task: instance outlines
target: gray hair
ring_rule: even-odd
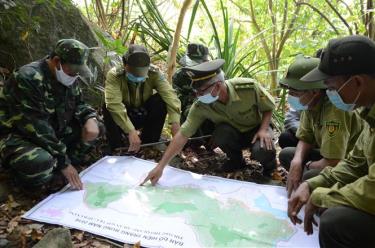
[[[219,81],[224,82],[225,80],[225,75],[223,71],[224,70],[220,70],[220,72],[216,75],[214,77],[210,78],[206,84],[212,84]]]

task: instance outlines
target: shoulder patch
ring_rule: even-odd
[[[254,86],[255,81],[253,79],[247,78],[233,78],[235,79],[231,79],[227,81],[232,84],[235,89],[252,89],[256,86]]]
[[[328,134],[330,137],[334,137],[336,135],[337,131],[339,131],[341,123],[337,121],[326,121],[324,127],[325,125],[326,131],[327,129]]]

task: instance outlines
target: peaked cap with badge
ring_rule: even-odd
[[[195,66],[187,67],[182,68],[186,73],[191,78],[192,82],[191,84],[192,88],[197,89],[206,84],[209,79],[219,74],[221,70],[221,67],[224,65],[225,61],[224,59],[215,59],[217,60],[208,61]]]
[[[319,64],[320,60],[316,58],[306,56],[299,54],[301,55],[297,55],[295,61],[288,67],[286,75],[279,81],[280,85],[284,87],[289,88],[296,90],[324,89],[327,88],[323,80],[311,82],[300,81],[301,76],[302,77],[313,69]]]

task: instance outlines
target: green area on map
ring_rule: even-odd
[[[150,209],[156,214],[166,216],[181,217],[185,219],[187,224],[191,226],[202,246],[213,246],[217,247],[221,246],[242,247],[275,247],[278,241],[287,241],[295,232],[294,228],[286,218],[279,218],[271,213],[264,211],[250,209],[241,201],[230,199],[223,201],[218,199],[218,195],[213,192],[194,187],[173,187],[169,188],[157,187],[140,187],[132,188],[122,185],[114,185],[106,183],[85,183],[86,192],[85,197],[85,201],[88,206],[94,208],[106,208],[109,203],[116,201],[130,193],[136,195],[136,199],[143,204],[147,204]]]

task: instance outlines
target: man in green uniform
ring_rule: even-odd
[[[86,64],[89,51],[88,47],[79,41],[72,39],[63,39],[58,41],[50,56],[23,66],[13,73],[12,77],[0,92],[0,158],[3,165],[11,169],[14,174],[16,182],[28,189],[40,186],[51,180],[53,173],[61,171],[72,186],[77,189],[82,189],[82,183],[74,165],[78,165],[99,133],[95,110],[82,101],[82,97],[78,82],[79,77],[87,77],[92,74]]]
[[[363,127],[362,121],[355,112],[347,112],[336,108],[329,100],[325,92],[326,87],[323,81],[311,82],[304,82],[299,79],[318,65],[320,60],[318,58],[306,57],[302,55],[298,55],[294,63],[289,66],[286,76],[280,82],[281,85],[289,89],[288,103],[295,109],[302,111],[300,123],[296,135],[298,142],[297,147],[289,147],[285,148],[280,152],[279,157],[280,162],[283,167],[289,170],[287,183],[288,197],[296,189],[301,181],[302,175],[304,180],[316,176],[326,166],[334,166],[351,151]]]
[[[297,215],[303,205],[305,205],[304,227],[307,234],[313,233],[314,214],[318,211],[323,212],[320,217],[319,237],[320,247],[375,247],[375,241],[374,231],[375,227],[375,87],[375,42],[366,37],[362,36],[350,36],[342,38],[330,40],[327,46],[323,51],[319,66],[303,77],[303,81],[313,81],[324,80],[328,88],[327,93],[330,100],[336,107],[345,111],[350,111],[361,106],[360,113],[361,117],[366,121],[362,132],[354,148],[345,159],[340,161],[335,167],[327,167],[317,176],[302,183],[289,201],[288,206],[288,215],[293,223],[302,223]]]
[[[123,57],[123,65],[119,67],[114,67],[108,72],[105,84],[105,105],[103,109],[104,120],[107,132],[108,141],[112,150],[117,148],[123,146],[122,137],[123,133],[128,135],[129,143],[129,151],[138,152],[140,148],[141,143],[159,142],[160,137],[167,113],[168,113],[172,134],[175,135],[179,129],[180,125],[180,102],[172,87],[161,72],[154,66],[150,64],[150,57],[145,47],[141,45],[130,45],[127,51]],[[141,137],[137,134],[137,129],[142,129]]]
[[[153,186],[158,181],[162,174],[164,168],[169,162],[183,147],[189,138],[196,132],[199,127],[207,118],[216,124],[215,130],[213,134],[213,142],[224,151],[229,159],[220,170],[228,172],[245,167],[245,163],[242,156],[242,148],[251,146],[252,158],[260,162],[263,166],[265,176],[269,176],[275,167],[275,151],[272,140],[272,130],[269,125],[274,107],[274,103],[272,98],[258,83],[251,79],[243,78],[236,78],[229,80],[225,80],[223,71],[220,69],[225,62],[222,58],[217,60],[206,62],[196,66],[184,68],[192,79],[192,85],[198,97],[198,101],[195,102],[191,108],[187,119],[183,124],[181,128],[168,147],[160,162],[149,174],[144,182],[151,180]]]
[[[196,96],[191,86],[191,79],[184,69],[179,68],[173,76],[173,86],[181,102],[181,124],[185,121],[188,115],[190,109],[193,103],[196,99]],[[194,66],[204,62],[208,62],[208,48],[202,44],[194,43],[188,44],[186,54],[181,58],[179,62],[181,66],[187,67]],[[194,136],[201,136],[208,135],[212,134],[215,125],[210,120],[206,120],[199,128]],[[191,141],[188,145],[191,145],[196,147],[200,147],[205,142],[202,140]],[[206,143],[211,143],[208,139]]]

